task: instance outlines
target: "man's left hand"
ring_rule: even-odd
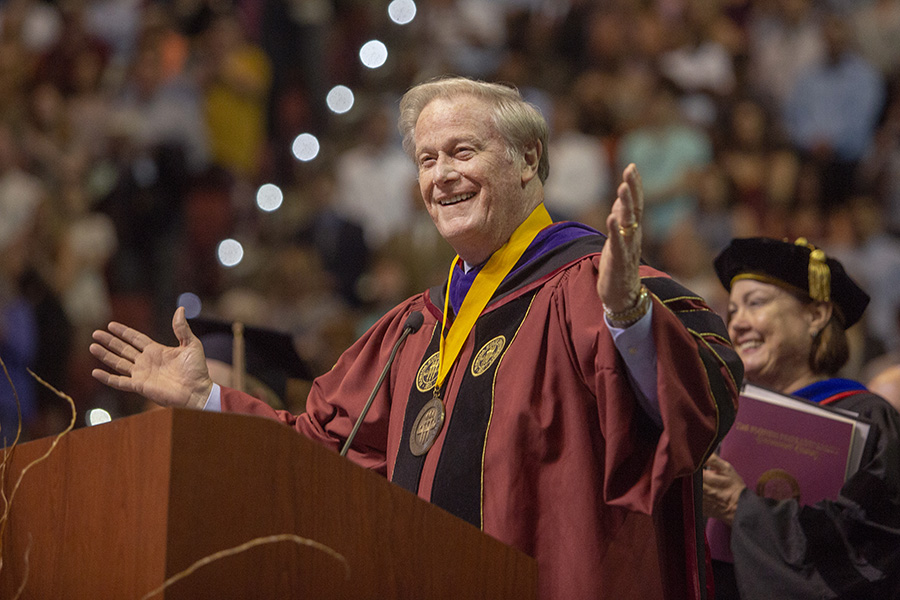
[[[623,181],[617,189],[617,198],[606,221],[608,236],[601,255],[597,287],[600,299],[610,312],[619,313],[635,307],[638,301],[641,289],[639,270],[641,255],[642,233],[641,222],[644,205],[644,199],[641,179],[636,166],[632,163],[624,170]]]

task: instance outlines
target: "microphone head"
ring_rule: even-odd
[[[411,334],[417,332],[424,322],[424,318],[423,314],[419,311],[414,311],[408,316],[404,325],[404,329],[409,329]]]

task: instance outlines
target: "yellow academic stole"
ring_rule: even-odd
[[[509,241],[494,253],[476,277],[460,308],[458,315],[448,331],[447,323],[450,291],[454,270],[460,257],[456,256],[451,263],[444,305],[441,336],[439,344],[438,372],[432,400],[425,404],[414,422],[410,438],[410,448],[415,457],[424,454],[433,444],[443,425],[445,415],[444,406],[440,396],[440,390],[478,318],[502,282],[519,260],[540,231],[552,224],[552,220],[543,203],[534,209],[527,219],[516,229]]]

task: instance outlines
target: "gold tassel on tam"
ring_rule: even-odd
[[[804,238],[798,238],[794,244],[808,247],[811,251],[808,270],[809,295],[813,300],[826,302],[830,301],[830,290],[831,286],[830,277],[830,270],[826,262],[826,256],[823,250],[816,248]]]

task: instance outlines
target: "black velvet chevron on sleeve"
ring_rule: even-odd
[[[732,346],[725,324],[717,314],[713,312],[702,298],[674,280],[666,277],[646,277],[641,280],[652,293],[664,303],[678,318],[693,336],[700,340],[699,353],[706,370],[711,390],[719,412],[719,438],[723,437],[735,420],[736,407],[731,390],[740,388],[743,377],[743,363]],[[731,387],[726,377],[731,379]]]

